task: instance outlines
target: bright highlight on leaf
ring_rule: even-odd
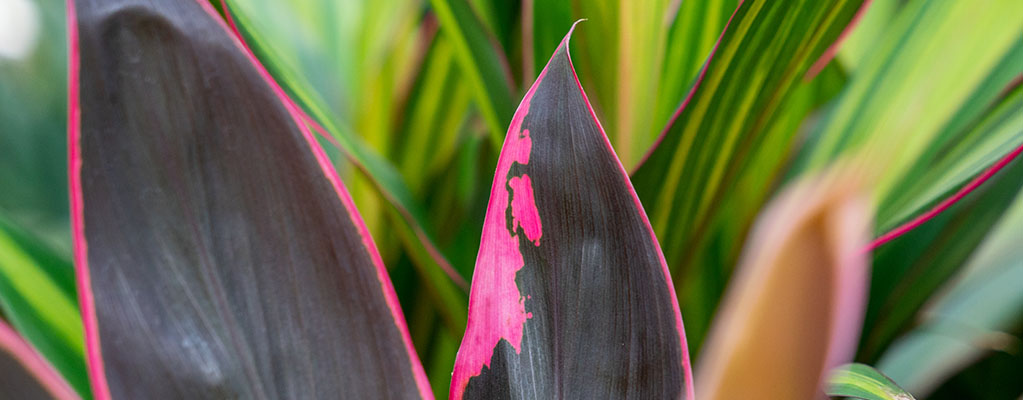
[[[840,367],[833,371],[828,379],[827,395],[834,397],[844,397],[867,400],[914,400],[913,396],[901,388],[889,378],[870,366],[858,363],[853,363]]]
[[[411,341],[392,287],[377,250],[349,196],[323,152],[293,106],[276,93],[206,1],[80,0],[69,3],[72,41],[70,138],[73,230],[91,379],[97,399],[222,398],[272,399],[339,398],[433,398]]]
[[[867,202],[859,195],[855,177],[845,173],[836,173],[804,179],[780,194],[761,216],[751,235],[735,277],[722,303],[697,370],[697,386],[703,399],[800,399],[823,398],[822,383],[831,368],[851,359],[856,345],[864,307],[869,265],[867,255],[860,250],[868,242],[870,214]]]
[[[469,321],[455,365],[451,388],[451,399],[538,398],[636,398],[693,399],[690,368],[681,317],[664,260],[644,212],[624,171],[594,114],[574,72],[569,54],[570,30],[523,99],[511,123],[497,167],[471,291]]]

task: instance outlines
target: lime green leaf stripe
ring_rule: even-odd
[[[47,358],[77,392],[85,398],[89,398],[89,381],[86,375],[84,352],[84,334],[74,288],[65,282],[73,282],[73,268],[69,261],[49,250],[0,216],[0,307],[17,331],[43,355]]]
[[[868,365],[854,363],[837,368],[832,373],[828,382],[827,395],[834,397],[848,397],[867,400],[914,400],[913,396],[901,388],[890,379]]]
[[[1023,90],[1017,81],[1006,87],[1004,83],[1023,73],[1023,36],[1013,50],[977,90],[935,138],[923,151],[918,159],[890,191],[881,195],[883,199],[878,208],[877,226],[880,231],[885,231],[921,212],[978,173],[1010,149],[1023,143],[1023,103]]]
[[[745,1],[738,7],[705,69],[705,74],[678,115],[669,125],[647,159],[633,174],[633,182],[650,215],[652,225],[664,245],[669,264],[677,267],[682,262],[692,237],[715,215],[714,207],[741,175],[741,169],[757,152],[756,144],[763,141],[773,120],[783,114],[779,109],[792,94],[809,65],[836,39],[863,1],[809,2],[799,5],[765,1]],[[781,165],[748,166],[747,171],[780,169]],[[789,141],[785,140],[781,149],[770,149],[785,152]],[[791,139],[795,131],[781,132]]]
[[[869,159],[870,173],[879,176],[874,195],[881,197],[897,189],[900,179],[939,136],[941,130],[965,104],[1013,49],[1021,36],[1017,16],[1023,14],[1023,3],[1011,0],[992,1],[981,3],[965,0],[935,1],[915,0],[904,7],[867,58],[862,60],[845,92],[812,136],[816,138],[811,151],[801,162],[802,169],[816,169],[852,152],[863,152]]]
[[[478,105],[488,126],[494,149],[499,150],[515,107],[509,68],[505,57],[497,44],[486,31],[482,23],[477,17],[466,0],[432,0],[431,2],[440,22],[442,32],[451,40],[463,70],[474,88]]]

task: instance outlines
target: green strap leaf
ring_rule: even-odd
[[[961,269],[1006,211],[1023,187],[1023,157],[1017,157],[987,181],[946,210],[918,227],[880,247],[875,251],[870,300],[865,317],[864,334],[859,351],[859,359],[874,362],[898,336],[914,326],[920,311],[933,294]]]
[[[523,82],[528,85],[532,83],[536,76],[544,67],[549,59],[549,55],[554,53],[561,41],[564,32],[573,24],[575,16],[571,1],[563,0],[523,0],[524,13],[533,10],[523,18],[523,78]],[[584,32],[579,32],[581,37]]]
[[[464,324],[467,284],[441,252],[427,221],[427,214],[395,166],[383,157],[372,146],[386,150],[393,146],[388,142],[367,143],[346,125],[346,112],[359,94],[370,94],[390,90],[373,86],[355,89],[359,74],[369,67],[356,65],[350,60],[337,56],[333,46],[358,48],[368,56],[380,57],[391,47],[377,42],[388,38],[370,34],[360,43],[350,28],[340,27],[350,20],[354,11],[334,2],[313,0],[271,4],[256,0],[228,0],[233,19],[253,51],[293,98],[311,117],[313,127],[332,140],[394,208],[385,211],[398,237],[408,250],[438,304],[453,332],[458,332]],[[392,127],[378,123],[390,120],[392,113],[385,112],[375,118],[362,122],[375,138],[391,137]],[[388,20],[387,10],[395,11],[393,6],[380,9],[362,10],[371,19]],[[293,26],[302,26],[310,31],[293,31]],[[408,22],[416,22],[413,13],[405,17]],[[297,24],[295,20],[312,21],[308,24]],[[386,106],[366,108],[390,110]],[[405,13],[410,11],[398,8]]]
[[[456,58],[454,47],[445,35],[436,35],[428,50],[405,109],[406,113],[400,132],[404,140],[396,143],[395,151],[400,155],[397,165],[403,176],[415,178],[409,180],[410,189],[419,199],[428,189],[433,177],[449,165],[456,155],[459,143],[464,140],[463,128],[468,118],[473,96],[471,87],[463,78],[462,70]]]
[[[89,399],[89,382],[85,369],[84,338],[74,286],[74,272],[70,261],[0,216],[0,308],[11,323],[43,356],[47,358],[81,396]]]
[[[696,219],[701,218],[735,179],[736,171],[731,171],[748,159],[754,144],[766,134],[766,126],[782,101],[790,95],[802,74],[819,53],[838,35],[857,8],[858,2],[819,4],[815,7],[792,7],[749,0],[740,6],[707,67],[707,73],[675,121],[668,127],[659,144],[633,175],[639,193],[650,209],[654,228],[664,240],[666,248],[683,248],[681,235],[698,225]],[[670,264],[678,264],[680,254],[668,255]],[[738,114],[750,115],[741,119],[733,118]]]
[[[811,135],[815,140],[799,163],[800,170],[818,168],[852,152],[862,151],[871,158],[872,173],[880,177],[875,187],[875,196],[882,198],[887,194],[898,190],[902,178],[937,141],[942,141],[942,130],[958,112],[976,101],[985,107],[1012,78],[1014,74],[1002,74],[999,70],[1007,56],[1015,52],[1021,37],[1016,16],[1023,13],[1023,3],[1010,0],[986,2],[982,4],[967,0],[934,2],[918,0],[905,5],[875,45],[871,53],[857,68],[855,75],[829,114]],[[992,73],[999,77],[1000,82],[987,82]],[[1018,58],[1011,58],[1013,63],[1019,63]],[[989,93],[975,97],[976,93]]]
[[[935,296],[919,318],[920,324],[889,347],[877,363],[880,369],[917,395],[926,396],[948,379],[986,354],[1005,350],[1020,338],[1019,317],[1023,311],[1023,292],[1019,288],[1019,282],[1023,282],[1023,246],[1018,245],[1023,233],[1023,196],[1017,195],[1016,199],[957,276],[939,296]]]
[[[828,381],[827,395],[834,397],[846,397],[867,400],[914,400],[913,396],[898,386],[894,381],[875,369],[867,365],[858,363],[851,363],[835,369],[831,374]]]
[[[682,1],[670,26],[664,60],[664,65],[658,90],[655,118],[657,129],[662,129],[668,122],[688,92],[729,19],[738,4],[738,0],[720,0],[716,1]]]
[[[665,16],[669,14],[670,0],[648,0],[637,2],[625,2],[619,9],[617,69],[618,74],[615,101],[615,111],[616,117],[611,128],[615,133],[615,151],[622,156],[623,165],[633,166],[639,160],[654,141],[662,126],[655,126],[655,120],[651,116],[651,110],[655,110],[658,88],[660,84],[666,42],[668,35]]]
[[[1023,90],[1018,83],[1006,88],[1003,83],[1023,71],[1023,36],[1014,49],[978,89],[927,147],[917,160],[890,191],[882,194],[883,198],[878,209],[878,231],[882,232],[920,213],[970,179],[1011,149],[1023,144],[1023,113],[1019,112],[1023,107]]]
[[[479,108],[488,126],[495,150],[499,148],[515,107],[511,81],[506,58],[492,37],[488,35],[482,23],[476,16],[467,0],[430,0],[441,24],[441,29],[451,41],[455,48],[458,59],[474,90]]]
[[[841,83],[841,72],[832,68],[810,85],[801,83],[806,70],[833,43],[860,7],[861,1],[851,0],[834,2],[807,2],[799,6],[763,1],[745,1],[737,8],[692,92],[645,161],[632,175],[636,189],[648,212],[669,264],[682,288],[678,289],[694,348],[698,347],[709,324],[713,310],[741,248],[741,240],[778,179],[781,170],[785,165],[800,123],[811,109],[830,96]],[[713,270],[695,271],[696,264]]]
[[[865,12],[841,44],[836,57],[843,67],[851,71],[855,71],[862,65],[862,61],[870,56],[876,44],[893,21],[904,4],[902,0],[872,0],[866,6]]]

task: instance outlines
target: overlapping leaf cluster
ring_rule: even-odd
[[[1023,267],[1018,254],[1023,166],[1017,151],[1023,144],[1023,34],[1019,29],[1020,2],[858,0],[775,2],[762,0],[650,1],[547,1],[433,0],[331,1],[216,0],[212,3],[296,105],[295,115],[318,139],[355,201],[392,280],[413,342],[436,396],[445,397],[469,310],[469,290],[495,168],[516,107],[576,19],[587,18],[572,47],[574,66],[595,113],[630,177],[663,252],[685,322],[690,354],[697,363],[737,266],[747,266],[755,220],[784,187],[850,159],[868,183],[866,193],[874,208],[874,238],[912,225],[913,229],[875,248],[856,361],[871,364],[914,395],[972,396],[977,368],[1012,369],[1011,345],[1020,341],[1023,306],[1016,283]],[[36,3],[46,36],[30,58],[0,62],[0,313],[84,398],[90,397],[86,351],[72,271],[66,167],[65,20],[63,3]],[[882,381],[855,365],[839,377],[853,383],[858,375]],[[1007,373],[1004,392],[1016,397],[1023,389]],[[938,208],[937,217],[919,219]]]

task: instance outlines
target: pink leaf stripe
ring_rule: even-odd
[[[33,347],[22,338],[4,321],[0,319],[0,352],[6,352],[24,367],[27,372],[56,400],[68,400],[79,399],[79,397],[59,374]],[[18,385],[22,382],[13,382]]]
[[[851,33],[855,29],[873,1],[874,0],[865,0],[862,4],[860,8],[846,27],[832,45],[821,55],[809,69],[804,76],[804,82],[810,81],[819,74],[836,55],[841,46]]]
[[[1000,159],[986,170],[976,177],[950,197],[945,199],[926,212],[880,236],[870,243],[863,251],[871,251],[903,235],[925,223],[948,209],[984,183],[1011,162],[1023,152],[1023,143]]]
[[[276,81],[259,60],[249,46],[238,28],[225,0],[220,1],[227,23],[237,40],[242,46],[249,59],[261,72],[271,85],[278,97],[300,116],[303,121],[313,128],[318,135],[326,140],[335,148],[345,154],[364,175],[372,177],[372,175],[366,166],[345,148],[338,141],[326,128],[310,115],[291,98]],[[424,246],[430,256],[453,282],[464,291],[468,290],[469,284],[455,269],[418,224],[410,224],[417,237]],[[399,212],[408,221],[414,221],[413,215],[388,191],[381,188],[380,192]]]

